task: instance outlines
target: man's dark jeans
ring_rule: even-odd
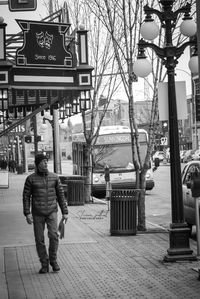
[[[54,263],[57,259],[57,254],[59,239],[58,240],[57,225],[57,212],[54,212],[47,216],[39,216],[33,215],[33,219],[35,239],[37,252],[41,263],[41,264],[46,265],[49,259],[50,263]],[[47,250],[46,250],[44,233],[45,227],[45,223],[47,226],[49,242],[49,255],[47,254]]]

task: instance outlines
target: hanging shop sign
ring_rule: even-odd
[[[70,68],[74,67],[73,64],[73,56],[71,52],[66,48],[65,43],[65,35],[69,29],[70,24],[57,23],[47,22],[27,21],[23,20],[16,20],[23,32],[23,36],[24,38],[22,47],[17,50],[16,57],[16,66],[28,66],[39,67],[43,66],[50,67],[61,67]]]

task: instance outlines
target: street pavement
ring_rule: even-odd
[[[147,232],[138,232],[133,236],[110,236],[110,208],[107,202],[95,199],[90,203],[79,206],[69,206],[69,218],[65,226],[65,238],[60,241],[58,256],[61,271],[57,273],[50,272],[44,275],[39,275],[40,264],[36,253],[32,228],[26,222],[22,212],[22,194],[23,184],[27,174],[9,174],[9,189],[0,189],[0,299],[36,299],[40,298],[55,299],[82,298],[86,299],[103,298],[135,298],[190,299],[200,298],[200,282],[196,271],[200,266],[199,258],[195,261],[186,261],[167,263],[163,261],[169,246],[169,236],[166,228],[152,222],[153,216],[149,222],[147,212]],[[197,246],[195,240],[190,240],[190,246],[196,256]],[[156,194],[156,188],[153,194],[158,197],[162,195]],[[162,167],[168,167],[162,165],[158,171],[162,171]]]

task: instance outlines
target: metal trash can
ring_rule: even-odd
[[[65,195],[69,206],[76,205],[84,205],[85,201],[85,193],[84,182],[85,178],[83,176],[75,175],[69,176],[59,175],[61,181],[62,187],[63,185]]]
[[[116,190],[112,190],[111,196],[110,207],[110,234],[113,235],[136,235],[137,231],[137,196],[140,191],[141,190],[135,189],[114,189]]]

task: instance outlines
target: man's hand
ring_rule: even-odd
[[[31,214],[28,214],[26,217],[26,219],[27,223],[31,225],[33,222],[33,218]]]
[[[62,217],[63,221],[65,221],[65,224],[68,219],[68,214],[63,214]]]

